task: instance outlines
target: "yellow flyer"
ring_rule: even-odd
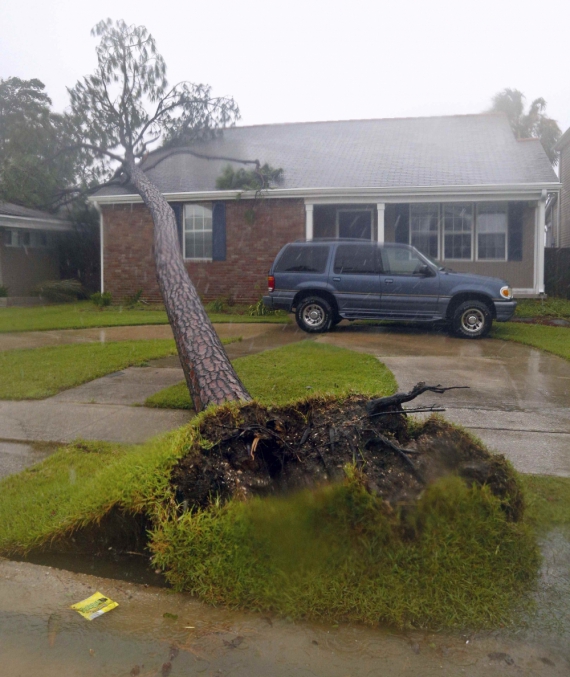
[[[113,601],[99,592],[97,592],[86,599],[71,606],[71,608],[77,611],[86,619],[91,620],[117,607],[119,604]]]

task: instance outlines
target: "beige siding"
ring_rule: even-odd
[[[0,267],[2,274],[2,285],[8,287],[9,296],[28,296],[33,288],[40,282],[48,280],[59,279],[59,267],[57,251],[53,249],[41,249],[18,247],[7,247],[2,243],[0,247]]]

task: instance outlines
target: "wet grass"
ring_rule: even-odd
[[[90,343],[31,349],[0,351],[0,400],[42,399],[54,395],[63,390],[74,387],[128,367],[145,365],[147,361],[177,354],[174,340],[166,339],[155,339],[101,343]],[[221,340],[225,345],[242,339],[237,337]]]
[[[570,299],[551,297],[544,299],[517,299],[517,307],[515,313],[515,317],[526,318],[547,318],[570,319]]]
[[[89,301],[75,303],[28,307],[16,307],[0,308],[0,333],[13,332],[91,328],[121,326],[168,324],[166,313],[162,307],[138,308],[129,309],[124,306],[111,306],[100,310]],[[291,320],[286,316],[248,316],[248,306],[234,306],[226,312],[207,311],[211,321],[215,323],[285,323]]]
[[[283,404],[313,394],[324,394],[345,395],[352,391],[367,394],[392,394],[396,389],[396,382],[391,372],[373,356],[307,340],[254,355],[236,359],[233,363],[238,374],[253,397],[264,404]],[[182,382],[158,392],[147,399],[144,405],[152,407],[180,409],[194,408],[186,384]]]
[[[570,360],[570,329],[565,327],[556,327],[533,324],[507,323],[494,323],[490,337],[498,339],[513,341],[517,342],[540,349]]]
[[[537,531],[542,534],[554,528],[559,528],[570,531],[570,478],[535,475],[521,475],[521,481],[527,497],[527,504],[526,519]]]

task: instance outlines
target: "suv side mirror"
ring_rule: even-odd
[[[429,277],[430,277],[434,274],[433,273],[432,269],[426,264],[424,264],[419,267],[418,274],[422,276]]]

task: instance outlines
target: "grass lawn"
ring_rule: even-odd
[[[0,400],[44,399],[61,391],[93,380],[128,367],[143,365],[147,361],[176,354],[175,342],[171,339],[156,339],[118,342],[77,344],[42,348],[5,351],[0,351]],[[222,339],[223,345],[242,340],[237,338]]]
[[[517,306],[515,314],[516,317],[525,318],[539,317],[542,318],[549,318],[570,319],[570,300],[568,299],[550,297],[544,300],[538,299],[517,299]]]
[[[511,323],[494,323],[491,335],[492,338],[514,341],[540,349],[570,360],[570,328],[564,327],[556,327],[533,324]]]
[[[344,394],[352,391],[373,395],[392,394],[396,389],[396,382],[391,372],[374,357],[342,348],[321,344],[308,340],[261,353],[236,359],[233,364],[238,374],[253,397],[265,404],[282,404],[316,393]],[[192,404],[185,381],[156,393],[145,401],[146,406],[162,408],[191,409]]]
[[[28,307],[16,307],[0,308],[0,333],[68,329],[155,324],[168,324],[166,313],[162,308],[148,309],[127,309],[120,306],[111,306],[99,311],[90,301],[74,303]],[[237,306],[226,312],[216,312],[208,309],[210,320],[215,323],[248,323],[257,322],[285,323],[291,320],[285,315],[251,316],[247,314],[247,306]]]

